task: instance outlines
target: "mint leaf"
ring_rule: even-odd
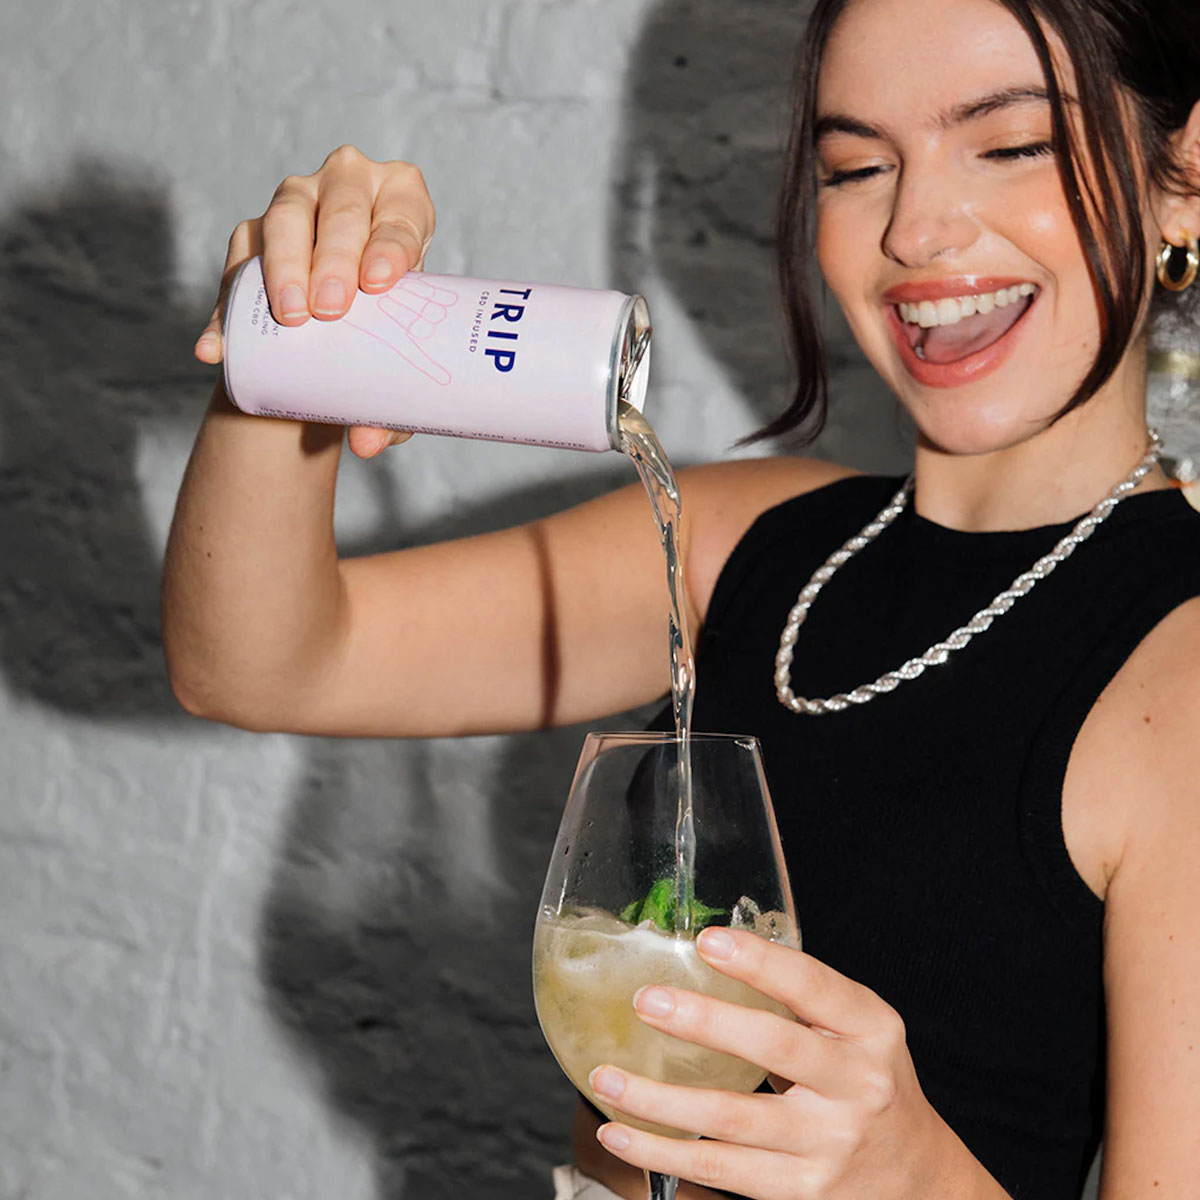
[[[651,920],[656,927],[665,932],[671,931],[674,927],[675,904],[674,881],[668,878],[657,881],[651,888],[642,904],[639,921]]]
[[[676,901],[674,880],[669,877],[657,880],[642,900],[633,902],[620,912],[620,919],[635,926],[649,920],[662,932],[672,932],[676,926]],[[728,910],[708,906],[693,898],[690,905],[692,931],[698,931],[711,922],[714,917],[725,914]]]

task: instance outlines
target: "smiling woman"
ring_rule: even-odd
[[[827,60],[847,38],[883,38],[840,48],[863,74],[857,98],[860,105],[871,90],[864,80],[905,82],[944,149],[956,143],[978,169],[1015,169],[1018,188],[1031,168],[1044,185],[1048,166],[1056,180],[1031,211],[1011,210],[1010,217],[1043,218],[1042,232],[1070,246],[1072,233],[1057,226],[1069,220],[1082,253],[1100,316],[1100,343],[1063,412],[1091,397],[1116,370],[1134,337],[1147,294],[1146,189],[1181,198],[1195,192],[1196,182],[1181,140],[1199,87],[1196,51],[1198,17],[1194,7],[1179,3],[1138,4],[1121,0],[991,0],[985,5],[930,5],[919,15],[900,5],[872,5],[873,18],[845,0],[822,0],[813,10],[798,60],[797,103],[780,210],[780,246],[785,298],[801,375],[794,403],[759,436],[819,427],[825,408],[824,366],[807,279],[814,218],[814,180],[823,202],[829,189],[854,189],[904,166],[899,143],[888,131],[918,132],[891,93],[879,96],[880,123],[840,110],[821,86],[831,78]],[[983,85],[986,74],[972,76],[971,95],[938,112],[930,103],[936,79],[944,79],[951,25],[998,84],[994,91]],[[929,35],[921,44],[892,37],[899,21],[911,28],[914,14]],[[1003,16],[1002,7],[1021,25],[997,42],[983,32]],[[966,211],[970,195],[944,178],[944,198]],[[856,33],[840,17],[852,7]],[[885,74],[878,70],[887,58],[895,68]],[[1090,316],[1094,304],[1084,301],[1079,311]],[[967,294],[985,292],[985,280]],[[1009,197],[1024,204],[1027,193]]]
[[[805,278],[811,252],[861,347],[918,427],[912,477],[874,478],[798,457],[734,462],[682,472],[686,576],[699,636],[695,728],[759,736],[805,940],[805,953],[711,930],[696,942],[707,964],[787,1005],[799,1023],[666,986],[642,990],[635,1005],[645,1023],[771,1071],[776,1092],[749,1097],[651,1082],[610,1065],[591,1080],[616,1113],[705,1136],[680,1142],[581,1109],[574,1131],[578,1171],[559,1172],[560,1195],[642,1197],[641,1168],[760,1200],[1077,1200],[1103,1133],[1103,1200],[1191,1195],[1200,1169],[1193,1114],[1200,1110],[1200,887],[1200,753],[1200,521],[1158,466],[1159,443],[1146,426],[1146,326],[1155,274],[1168,292],[1192,283],[1200,227],[1200,8],[1183,0],[818,0],[801,52],[796,116],[781,213],[780,255],[800,377],[794,403],[764,434],[815,428],[825,405],[820,336]],[[596,718],[663,695],[662,559],[640,495],[630,488],[536,523],[469,540],[339,561],[331,523],[340,434],[240,415],[217,388],[180,497],[164,587],[166,648],[176,693],[194,713],[255,728],[360,736],[427,736],[524,729]],[[342,318],[322,298],[386,291],[422,259],[433,233],[433,208],[418,172],[341,149],[313,175],[286,179],[264,214],[234,232],[227,269],[262,251],[267,292],[283,324]],[[369,457],[400,437],[356,428],[349,445]],[[219,307],[196,353],[220,359]],[[713,1194],[685,1183],[679,1200]]]

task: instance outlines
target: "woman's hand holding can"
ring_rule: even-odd
[[[269,304],[281,325],[299,325],[311,319],[336,320],[345,315],[357,290],[378,294],[389,290],[407,271],[421,268],[435,229],[435,211],[419,168],[405,162],[374,162],[350,145],[334,150],[314,174],[283,179],[262,217],[241,221],[230,238],[218,299],[209,322],[196,343],[195,354],[203,362],[216,365],[223,358],[222,322],[228,290],[239,267],[249,258],[261,253]],[[350,430],[349,447],[361,457],[370,457],[412,435],[391,430],[359,427]]]

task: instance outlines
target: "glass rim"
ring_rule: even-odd
[[[603,739],[654,744],[682,744],[685,739],[675,731],[641,730],[599,730],[586,733],[585,741],[598,741]],[[687,737],[687,742],[704,743],[733,744],[745,749],[751,749],[761,752],[761,743],[756,735],[713,732],[692,732]]]

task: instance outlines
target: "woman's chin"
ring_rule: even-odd
[[[917,428],[921,444],[944,454],[965,457],[980,456],[1008,450],[1037,436],[1051,423],[1052,417],[1015,419],[1009,405],[1007,411],[991,413],[984,407],[973,407],[954,412],[935,412],[907,406]]]

